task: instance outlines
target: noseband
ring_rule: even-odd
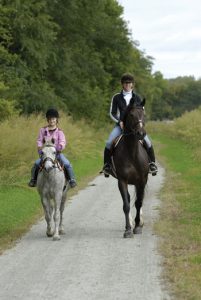
[[[52,162],[53,166],[53,168],[55,168],[56,160],[51,159],[53,158],[47,157],[43,160],[42,161],[40,167],[40,171],[45,170],[47,173],[47,170],[45,168],[45,163],[48,161]]]
[[[51,161],[53,165],[55,165],[57,160],[55,159],[56,160],[51,159],[53,158],[47,157],[41,162],[44,164],[48,161]]]
[[[140,124],[140,127],[143,128],[144,124],[144,123],[141,119],[137,121],[134,125],[135,128],[130,128],[128,132],[124,132],[123,135],[132,135],[136,136],[137,134],[137,125]]]

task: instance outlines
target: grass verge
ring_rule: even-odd
[[[160,214],[161,216],[155,227],[158,234],[162,237],[161,252],[165,258],[164,262],[165,266],[165,277],[169,280],[176,300],[197,300],[201,299],[201,210],[201,165],[195,161],[193,150],[183,141],[171,138],[164,134],[153,133],[152,136],[160,149],[160,158],[162,163],[166,169],[166,181],[161,193],[162,205]]]

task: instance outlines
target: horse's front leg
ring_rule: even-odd
[[[59,230],[59,234],[65,234],[63,222],[63,214],[65,206],[66,198],[66,193],[64,192],[62,196],[62,199],[60,207],[60,219]]]
[[[125,219],[126,225],[125,227],[124,238],[129,238],[133,237],[132,231],[131,230],[131,226],[129,217],[130,209],[130,196],[128,192],[128,186],[126,182],[118,181],[118,185],[123,201],[123,210],[125,215]]]
[[[47,223],[47,228],[46,233],[48,237],[52,237],[53,235],[52,227],[51,226],[51,217],[52,219],[51,212],[51,208],[50,204],[51,205],[49,201],[46,197],[42,196],[44,197],[41,197],[41,200],[44,211],[46,223]]]
[[[133,229],[133,233],[136,234],[141,234],[142,232],[143,221],[142,218],[142,206],[144,195],[144,191],[145,187],[143,186],[139,186],[137,187],[136,188],[136,199],[135,203],[136,211],[135,224],[135,228]]]
[[[55,200],[55,204],[54,217],[54,222],[55,226],[53,238],[54,241],[59,240],[60,240],[59,230],[60,218],[60,210],[62,194],[60,192],[57,196],[56,194]]]

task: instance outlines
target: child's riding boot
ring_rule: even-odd
[[[157,175],[158,169],[155,163],[155,156],[153,146],[151,146],[151,147],[147,149],[147,151],[150,161],[149,165],[150,171],[150,172],[152,175],[153,176]]]
[[[69,182],[71,188],[74,188],[77,184],[75,178],[74,172],[73,171],[72,166],[64,166],[64,169],[66,178]]]
[[[31,179],[29,183],[28,184],[29,187],[34,187],[36,186],[38,171],[39,171],[39,167],[35,164],[34,164],[31,170]]]
[[[104,152],[104,163],[103,170],[105,177],[109,177],[109,174],[110,176],[112,170],[111,163],[111,151],[109,149],[105,147]]]

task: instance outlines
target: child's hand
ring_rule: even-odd
[[[42,154],[42,149],[39,149],[38,152],[38,153],[41,158]]]

